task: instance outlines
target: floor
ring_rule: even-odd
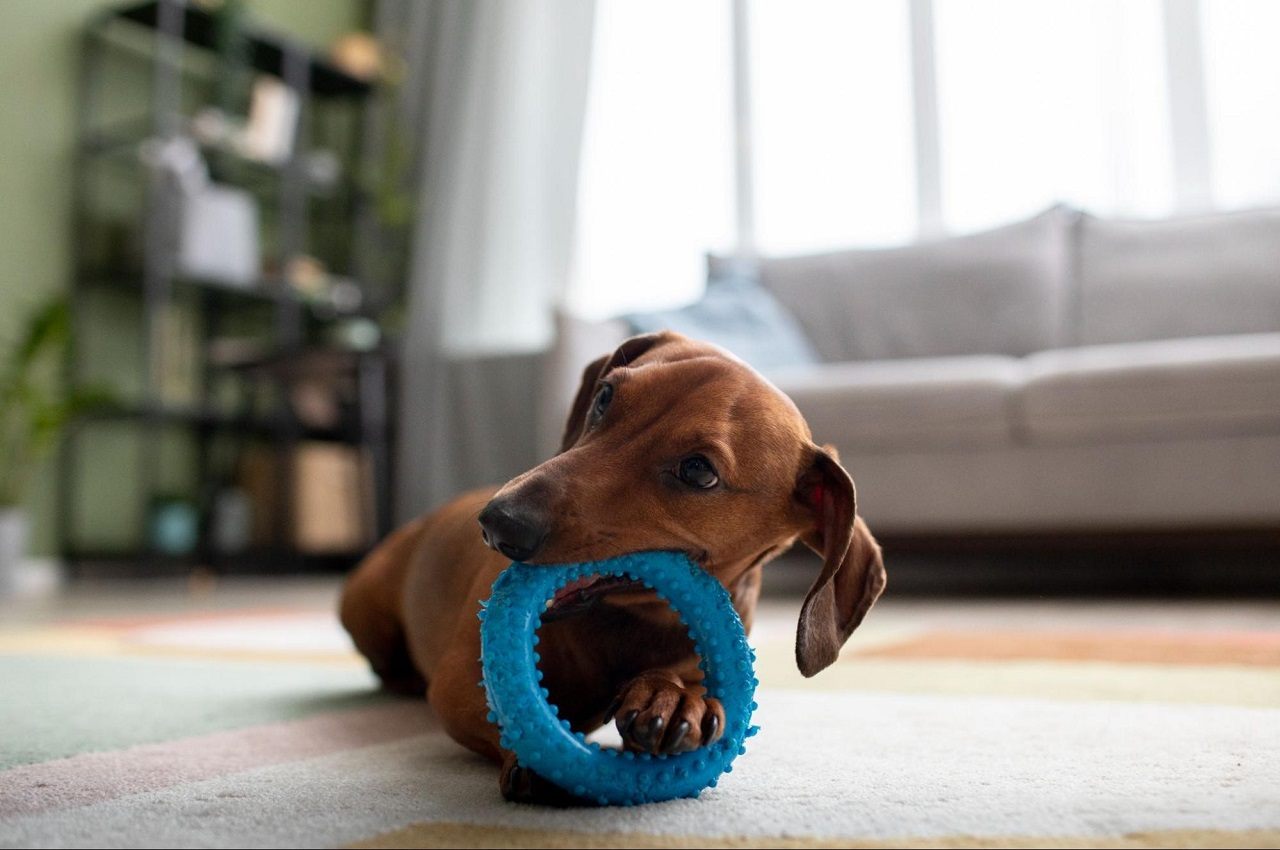
[[[1275,846],[1280,843],[1280,605],[1271,600],[1215,601],[888,598],[876,607],[836,665],[813,679],[802,678],[791,658],[797,597],[767,599],[755,630],[761,733],[720,785],[698,799],[623,810],[554,812],[502,803],[492,769],[448,741],[420,701],[381,697],[333,619],[336,579],[222,580],[199,576],[166,582],[96,582],[0,604],[0,846],[859,846],[906,844],[933,846]]]

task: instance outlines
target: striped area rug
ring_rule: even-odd
[[[290,607],[69,620],[0,629],[0,846],[138,847],[225,846],[469,847],[813,847],[912,846],[1272,847],[1280,845],[1280,612],[1264,606],[888,603],[876,609],[838,664],[813,680],[801,678],[790,659],[795,605],[766,605],[753,638],[760,656],[760,734],[721,785],[696,800],[625,809],[557,811],[507,804],[498,796],[495,770],[447,740],[421,701],[382,697],[328,612]]]

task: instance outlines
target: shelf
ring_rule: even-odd
[[[138,352],[145,356],[132,400],[79,418],[64,440],[58,532],[73,563],[143,574],[182,574],[182,570],[286,572],[353,564],[364,552],[313,554],[294,550],[292,537],[274,529],[268,545],[233,555],[213,552],[208,487],[233,478],[244,451],[269,453],[261,484],[275,488],[279,517],[289,517],[298,508],[289,474],[296,449],[309,440],[358,447],[367,458],[371,485],[360,493],[361,522],[371,517],[373,537],[390,532],[390,443],[394,413],[389,391],[390,351],[347,353],[311,349],[305,339],[347,339],[341,320],[378,318],[358,247],[372,197],[361,179],[367,160],[362,120],[377,86],[344,73],[318,50],[289,35],[271,33],[238,16],[234,60],[224,52],[227,22],[210,2],[193,0],[115,0],[122,5],[95,10],[89,22],[78,89],[81,120],[73,163],[77,179],[74,289],[93,298],[72,298],[78,330],[97,332],[96,308],[109,301],[114,315],[139,306]],[[245,191],[258,207],[260,232],[254,280],[242,284],[178,274],[172,209],[151,179],[151,140],[185,133],[199,149],[216,183]],[[291,87],[300,105],[296,148],[285,162],[264,161],[244,155],[235,134],[192,122],[216,104],[237,113],[227,124],[238,128],[246,82],[265,73]],[[77,520],[86,465],[95,446],[118,433],[138,446],[132,474],[120,495],[138,499],[128,544],[120,548],[97,544],[98,528]],[[145,523],[155,498],[168,480],[151,446],[163,436],[191,466],[201,520],[198,552],[173,557],[151,549]],[[307,420],[336,426],[309,428],[298,419],[307,409],[293,405],[299,380],[320,374],[327,378],[341,365],[346,373],[328,408]],[[311,254],[332,266],[333,277],[303,291],[288,282],[310,272],[285,260]],[[107,371],[117,364],[87,364],[74,350],[69,373],[73,383]],[[122,61],[143,60],[115,85],[95,85]],[[356,293],[335,287],[343,270],[366,303],[339,311],[333,302],[356,303]],[[188,393],[164,393],[166,376],[190,385]],[[327,149],[340,160],[337,170],[316,160]],[[183,322],[171,320],[169,310],[182,311]],[[193,307],[202,317],[186,324]]]
[[[310,89],[314,94],[324,97],[366,97],[374,90],[370,83],[351,76],[287,36],[271,33],[255,26],[245,28],[244,34],[248,43],[248,63],[258,71],[283,78],[285,52],[289,49],[302,49],[310,56]],[[184,42],[209,50],[216,50],[219,29],[214,15],[187,2],[184,7],[182,34]],[[149,0],[113,10],[109,18],[123,20],[154,30],[158,28],[161,4],[174,0]]]
[[[240,553],[217,553],[205,558],[197,554],[167,554],[144,549],[126,550],[70,547],[60,554],[76,571],[84,572],[86,567],[102,568],[113,574],[138,574],[153,578],[156,567],[172,571],[216,568],[219,574],[261,573],[284,574],[291,572],[346,572],[368,554],[369,548],[348,552],[306,553],[291,549],[275,547],[253,547]]]
[[[391,352],[382,345],[369,349],[355,349],[315,346],[295,351],[272,351],[256,353],[233,361],[229,360],[220,364],[224,368],[238,371],[268,373],[289,379],[330,376],[344,372],[353,372],[363,361],[378,360],[385,362],[391,360]]]
[[[277,433],[275,421],[258,418],[236,416],[213,410],[199,408],[194,406],[130,404],[88,413],[79,419],[79,423],[133,421],[150,419],[163,425],[177,425],[201,427],[267,436]]]
[[[163,426],[197,428],[264,437],[292,437],[299,441],[331,442],[352,445],[365,444],[347,428],[316,428],[304,426],[283,417],[269,418],[237,415],[196,406],[131,404],[85,414],[77,421],[78,425],[97,423],[151,421]]]
[[[174,277],[174,285],[199,290],[212,291],[219,294],[252,301],[272,303],[293,301],[303,304],[308,303],[277,278],[266,278],[246,286],[210,279],[186,277]],[[90,269],[81,274],[80,279],[89,285],[93,284],[143,295],[143,273],[139,271],[121,271]]]
[[[326,302],[304,296],[289,286],[280,277],[267,277],[247,286],[243,286],[218,280],[183,276],[171,278],[175,287],[212,293],[252,305],[295,304],[310,311],[312,318],[321,321],[336,321],[361,318],[370,319],[376,318],[366,305],[356,310],[338,311]],[[79,280],[86,285],[97,286],[141,297],[145,294],[142,283],[143,275],[142,271],[121,271],[97,269],[87,269],[79,275]]]
[[[274,163],[245,156],[231,147],[203,143],[188,134],[189,138],[197,145],[206,162],[230,163],[231,169],[241,172],[241,176],[228,178],[225,173],[218,175],[215,183],[246,189],[269,204],[278,202],[279,187],[292,166],[289,162]],[[140,168],[144,166],[142,148],[154,135],[154,128],[147,120],[133,119],[118,121],[112,126],[90,132],[81,141],[80,150],[83,155],[116,167]],[[320,205],[337,201],[353,203],[367,197],[367,193],[357,182],[353,174],[345,170],[332,182],[320,182],[301,176],[308,197]],[[183,116],[184,127],[188,119]]]

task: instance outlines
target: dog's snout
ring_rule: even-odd
[[[549,522],[543,512],[535,507],[523,504],[512,498],[492,499],[481,512],[478,518],[485,544],[516,561],[525,561],[533,557],[543,545],[549,530]]]

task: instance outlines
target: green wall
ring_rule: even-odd
[[[3,0],[0,4],[0,154],[0,341],[10,340],[29,306],[66,287],[69,273],[72,188],[70,184],[79,35],[84,22],[99,9],[120,4],[120,0]],[[323,47],[339,34],[361,26],[365,21],[366,0],[247,0],[251,15],[263,24]],[[37,475],[28,499],[34,523],[33,553],[46,555],[55,549],[53,464]]]

